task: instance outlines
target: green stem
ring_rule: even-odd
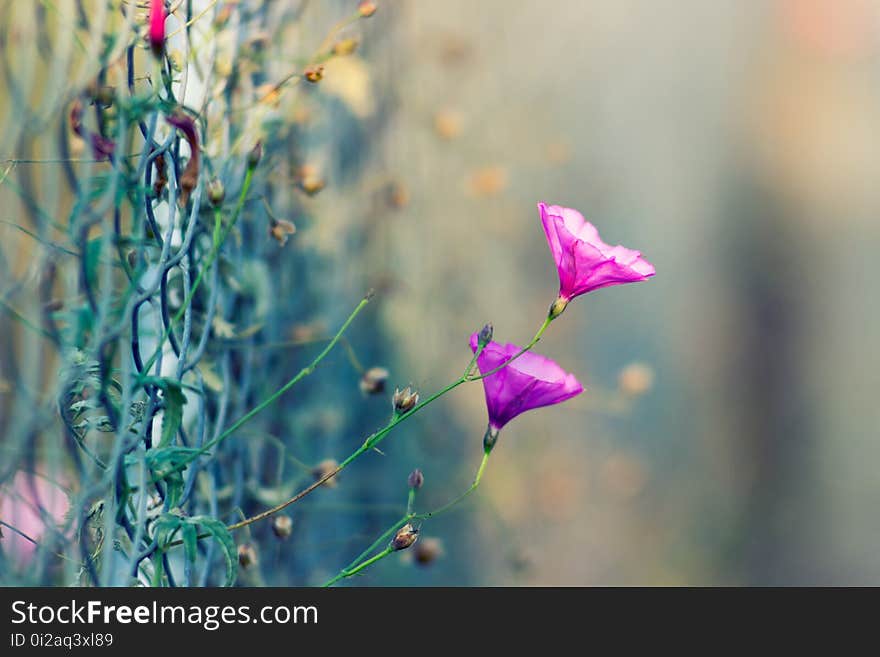
[[[343,579],[351,576],[379,560],[394,551],[391,546],[386,547],[384,551],[365,561],[361,561],[382,543],[389,540],[394,533],[403,525],[413,520],[424,520],[448,511],[460,503],[479,486],[486,468],[491,450],[484,450],[484,454],[472,484],[466,491],[448,503],[434,510],[419,514],[412,512],[413,490],[410,491],[410,502],[407,513],[390,527],[377,539],[347,566],[336,575],[321,586],[328,587]]]
[[[501,370],[535,346],[549,326],[553,319],[552,317],[548,316],[531,341],[512,357],[497,367],[485,373],[474,376],[468,377],[466,381],[474,381],[483,379]]]
[[[324,358],[328,355],[357,316],[370,301],[371,295],[363,298],[324,349],[320,352],[310,364],[301,370],[292,378],[274,393],[262,402],[250,410],[215,438],[207,443],[198,451],[196,455],[204,454],[237,430],[249,420],[274,402],[298,382],[313,372]]]
[[[232,531],[266,518],[297,502],[318,488],[322,484],[336,475],[355,460],[378,445],[398,424],[412,416],[420,410],[462,384],[484,378],[498,371],[530,349],[538,342],[553,320],[548,317],[528,345],[506,362],[491,371],[479,376],[471,376],[472,369],[484,347],[480,346],[476,351],[464,372],[459,378],[430,396],[407,412],[393,417],[388,424],[367,438],[362,445],[344,460],[334,469],[289,499],[278,505],[228,527]],[[481,465],[477,479],[471,489],[464,494],[462,498],[471,492],[478,484],[488,457],[488,451]],[[206,448],[213,444],[209,443]]]
[[[208,255],[203,266],[198,273],[191,287],[177,312],[170,320],[168,326],[162,334],[155,351],[144,365],[142,373],[135,382],[137,386],[142,385],[144,377],[149,376],[149,371],[159,355],[174,326],[181,320],[200,285],[205,273],[210,270],[219,254],[220,249],[234,226],[242,210],[252,182],[254,168],[248,166],[236,206],[228,224],[221,230],[222,223],[221,210],[215,208],[215,222],[211,250]]]
[[[480,483],[488,462],[490,451],[486,449],[474,480],[470,487],[456,498],[444,505],[431,511],[418,514],[413,514],[411,517],[415,519],[427,519],[445,512],[456,506],[476,490]]]
[[[350,570],[346,570],[342,571],[333,578],[324,584],[323,587],[327,587],[331,586],[339,580],[350,577],[354,575],[391,554],[396,550],[390,545],[383,550],[364,562]]]
[[[171,472],[180,471],[186,468],[188,464],[207,452],[231,435],[256,415],[274,402],[298,382],[313,372],[339,341],[344,333],[357,316],[373,297],[370,292],[356,307],[334,336],[325,347],[308,366],[299,371],[296,375],[270,396],[245,414],[215,438],[204,445],[198,450],[175,466]],[[312,485],[290,500],[254,517],[230,526],[230,530],[248,525],[255,521],[266,517],[284,508],[334,476],[349,462],[368,449],[362,446],[361,450],[355,453],[335,470],[327,474]]]

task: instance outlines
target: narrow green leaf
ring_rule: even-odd
[[[220,520],[206,516],[193,516],[187,521],[201,527],[215,538],[223,550],[226,563],[226,586],[233,586],[237,576],[238,562],[237,549],[231,534]]]
[[[197,548],[198,534],[196,525],[189,522],[187,522],[182,525],[181,529],[186,559],[192,564],[195,565],[197,554]]]
[[[163,379],[165,382],[163,400],[164,398],[164,407],[162,425],[162,429],[159,447],[166,447],[171,445],[181,425],[183,416],[183,406],[186,402],[186,398],[179,382],[168,379]]]

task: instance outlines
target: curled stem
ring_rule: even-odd
[[[200,270],[177,312],[170,320],[167,327],[161,335],[156,349],[150,358],[145,364],[141,375],[136,381],[136,385],[142,385],[143,379],[161,353],[165,342],[169,337],[174,327],[183,317],[201,283],[205,273],[210,270],[218,256],[220,249],[234,226],[242,210],[252,182],[254,168],[248,166],[236,206],[227,225],[222,229],[222,217],[219,209],[215,210],[215,222],[212,241],[212,246],[203,266]]]

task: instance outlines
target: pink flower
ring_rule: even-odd
[[[164,0],[151,0],[149,15],[149,26],[148,39],[151,47],[156,56],[160,57],[164,51],[165,33],[165,21],[166,17]]]
[[[491,449],[501,428],[518,415],[526,411],[563,402],[583,392],[583,387],[573,374],[568,373],[550,359],[529,351],[522,354],[500,370],[482,379],[489,418],[489,427],[484,443],[487,450]],[[490,340],[477,358],[477,366],[483,375],[510,361],[512,357],[520,353],[521,348],[514,344],[502,345]],[[479,333],[474,333],[470,339],[470,348],[476,353],[479,343]]]
[[[603,287],[645,280],[655,274],[654,266],[641,257],[641,253],[622,246],[610,246],[602,241],[596,228],[575,209],[538,203],[538,207],[551,252],[556,262],[560,283],[559,297],[551,308],[551,318],[558,316],[572,298]]]
[[[63,522],[69,506],[68,497],[61,486],[50,482],[40,477],[32,477],[19,471],[12,480],[0,486],[0,518],[38,542],[51,539],[53,531]],[[0,541],[0,548],[19,567],[23,567],[32,561],[36,551],[36,545],[7,527],[0,527],[3,537]]]

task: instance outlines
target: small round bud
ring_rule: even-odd
[[[258,559],[256,550],[251,544],[243,544],[238,546],[238,560],[241,567],[246,569],[247,568],[257,565]]]
[[[77,98],[72,102],[69,117],[69,123],[72,131],[77,135],[82,136],[83,130],[82,124],[83,112],[83,105],[81,100]]]
[[[358,44],[358,40],[354,38],[346,38],[335,43],[333,47],[333,53],[338,56],[344,56],[352,54],[357,48]]]
[[[104,107],[112,107],[115,96],[115,88],[112,86],[105,86],[97,87],[90,90],[94,103]]]
[[[221,205],[225,198],[225,189],[223,184],[219,178],[215,178],[208,184],[208,198],[213,207],[217,207]]]
[[[310,196],[314,196],[324,188],[326,184],[324,180],[319,176],[315,174],[309,175],[302,178],[300,182],[300,186],[303,191]]]
[[[444,109],[435,114],[433,120],[433,125],[435,133],[444,140],[453,140],[461,135],[463,119],[460,113],[454,110],[448,109]]]
[[[551,304],[548,317],[552,320],[556,318],[562,314],[566,308],[570,300],[560,296]]]
[[[487,453],[491,452],[497,442],[500,430],[489,425],[484,436],[483,442],[484,450]]]
[[[396,551],[407,549],[417,541],[419,531],[413,527],[409,522],[398,530],[391,543],[391,547]]]
[[[424,475],[420,469],[416,468],[409,474],[408,479],[408,484],[410,488],[417,489],[421,488],[424,483]]]
[[[359,383],[360,390],[365,394],[380,394],[384,392],[386,383],[389,373],[387,369],[380,367],[373,367],[364,372]]]
[[[263,151],[262,142],[258,141],[248,154],[247,159],[247,164],[248,168],[253,169],[258,165],[262,157]]]
[[[372,16],[376,12],[377,8],[377,4],[370,0],[361,0],[358,6],[358,11],[361,17],[368,18]]]
[[[488,343],[492,341],[494,331],[492,323],[487,323],[481,330],[478,335],[478,344],[484,348]]]
[[[284,246],[287,242],[289,236],[295,234],[296,230],[296,226],[292,222],[285,220],[279,220],[273,219],[270,224],[269,231],[270,235],[278,242],[280,246]]]
[[[647,392],[652,387],[654,379],[654,372],[648,365],[636,362],[628,365],[620,371],[618,378],[618,383],[620,391],[624,394],[631,397],[637,397]]]
[[[306,69],[303,74],[304,79],[311,83],[316,83],[320,81],[323,77],[324,66],[318,65]]]
[[[395,412],[402,415],[410,411],[418,403],[419,395],[417,392],[411,390],[411,386],[407,386],[404,390],[395,389],[392,401]]]
[[[313,468],[312,473],[315,481],[319,481],[337,469],[338,465],[337,461],[330,459],[326,459]],[[336,477],[335,476],[323,482],[323,485],[329,488],[335,488],[338,484]]]
[[[288,538],[292,532],[293,522],[290,516],[285,514],[282,514],[274,516],[272,524],[272,530],[276,537],[283,540]]]
[[[392,209],[400,209],[405,207],[409,204],[410,196],[409,192],[404,184],[398,181],[392,181],[384,190],[385,201]]]
[[[414,547],[413,554],[415,562],[422,566],[428,566],[439,558],[443,553],[443,549],[441,541],[436,538],[426,538],[419,541]]]

